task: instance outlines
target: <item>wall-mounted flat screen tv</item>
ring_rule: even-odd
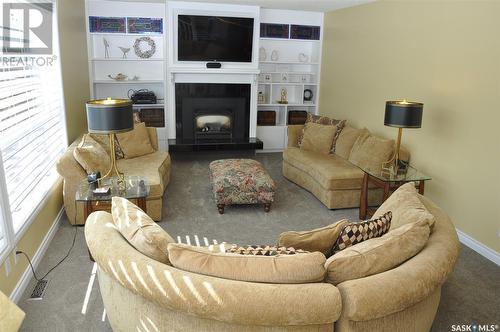
[[[230,62],[252,62],[252,54],[254,19],[241,17],[206,16],[188,15],[178,15],[178,61],[207,61]]]

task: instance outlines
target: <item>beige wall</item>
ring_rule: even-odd
[[[65,0],[58,2],[59,8],[60,42],[63,84],[65,97],[65,103],[67,122],[68,139],[70,143],[87,130],[85,107],[85,102],[90,99],[90,94],[88,70],[87,41],[85,27],[85,0]]]
[[[375,133],[395,139],[397,129],[383,126],[385,100],[404,98],[424,103],[423,124],[421,129],[408,129],[403,131],[403,143],[412,151],[412,164],[433,177],[426,186],[426,194],[447,212],[460,230],[498,252],[500,251],[500,196],[500,99],[500,2],[460,1],[379,1],[332,12],[325,15],[325,26],[320,101],[320,113],[348,120],[353,125],[359,127],[365,126]]]
[[[84,104],[89,97],[88,70],[86,47],[85,17],[84,0],[65,1],[59,1],[59,17],[62,70],[67,123],[68,137],[70,142],[86,130],[86,122]],[[24,251],[32,258],[36,252],[62,207],[62,181],[59,181],[55,186],[49,198],[29,228],[17,244],[17,248]],[[20,257],[18,264],[14,266],[14,252],[8,258],[11,264],[11,273],[6,277],[4,265],[0,265],[0,291],[8,295],[13,291],[21,276],[28,267],[25,257]]]

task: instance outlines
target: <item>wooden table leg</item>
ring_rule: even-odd
[[[388,198],[390,194],[390,184],[389,182],[385,182],[384,185],[384,189],[383,200],[381,201],[385,202]]]
[[[146,198],[138,198],[137,201],[137,206],[141,209],[146,213],[147,213],[147,209]]]
[[[419,185],[418,186],[419,194],[424,195],[424,185],[425,181],[419,181]]]
[[[368,205],[368,187],[369,177],[368,173],[365,173],[363,179],[361,190],[360,198],[359,217],[360,220],[364,220],[366,217]]]

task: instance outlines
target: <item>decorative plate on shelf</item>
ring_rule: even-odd
[[[140,37],[135,40],[134,45],[134,50],[136,55],[141,58],[150,58],[152,57],[156,50],[156,45],[153,39],[149,37]]]

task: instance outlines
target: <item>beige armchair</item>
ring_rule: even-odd
[[[125,175],[144,177],[150,186],[150,195],[146,198],[147,213],[154,221],[160,221],[162,217],[163,199],[163,194],[167,187],[170,180],[170,176],[171,160],[168,152],[158,150],[158,142],[156,128],[148,128],[149,137],[152,145],[155,152],[139,157],[128,159],[121,159],[117,161],[118,167]],[[78,186],[86,177],[86,172],[76,160],[73,155],[73,151],[81,140],[81,136],[71,144],[57,163],[57,171],[64,178],[63,191],[64,205],[67,216],[71,224],[76,225],[82,225],[86,222],[83,217],[84,213],[84,208],[83,203],[75,202],[75,197]]]

